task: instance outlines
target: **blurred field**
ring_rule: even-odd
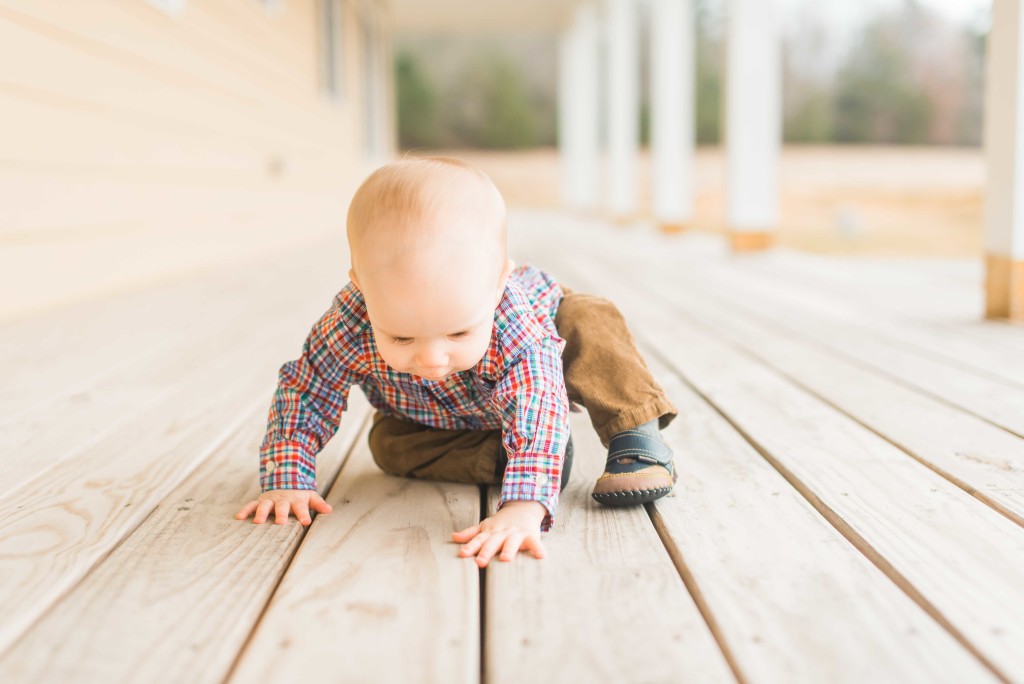
[[[959,257],[973,257],[982,254],[982,218],[984,162],[981,148],[848,147],[787,146],[782,156],[780,245],[817,253]],[[503,192],[509,205],[528,207],[558,207],[560,162],[553,147],[519,152],[494,152],[475,150],[440,150],[435,153],[462,157],[487,172]],[[724,149],[701,147],[696,156],[695,230],[720,233],[724,228],[725,200]],[[641,217],[649,217],[648,157],[645,151],[639,161]]]

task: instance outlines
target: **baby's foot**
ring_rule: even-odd
[[[662,440],[658,427],[659,420],[655,419],[638,427],[620,432],[611,438],[605,470],[595,484],[592,497],[600,503],[611,506],[635,505],[658,499],[671,491],[677,478],[671,448]]]

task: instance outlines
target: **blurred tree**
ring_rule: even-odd
[[[398,139],[399,145],[403,148],[436,146],[440,136],[438,97],[437,89],[419,67],[415,57],[405,51],[396,57],[395,68],[397,107]]]
[[[533,101],[520,68],[505,55],[496,51],[490,51],[467,63],[449,99],[453,106],[449,110],[454,135],[465,143],[477,147],[495,149],[524,148],[540,144],[538,133],[538,114],[532,105]]]
[[[825,143],[833,140],[834,99],[831,90],[826,87],[805,84],[799,102],[784,119],[784,138],[785,142],[804,143]]]
[[[531,106],[531,100],[521,71],[508,59],[495,56],[489,61],[488,68],[489,76],[488,85],[483,94],[483,116],[478,132],[479,145],[486,148],[523,148],[537,145],[537,114]]]
[[[696,59],[695,89],[696,93],[696,135],[698,144],[718,144],[721,138],[722,96],[722,81],[724,69],[723,49],[724,45],[722,32],[721,19],[711,11],[712,0],[698,0],[695,5]]]
[[[832,12],[808,0],[784,36],[783,112],[784,140],[792,142],[979,144],[981,137],[985,21],[966,28],[953,25],[941,15],[912,0],[875,14],[848,51],[842,30],[828,25]],[[506,34],[471,36],[433,35],[401,37],[396,65],[399,133],[401,146],[477,146],[507,148],[555,144],[557,122],[556,111],[557,37],[552,34]],[[726,3],[722,0],[695,0],[696,51],[696,134],[699,145],[721,143],[724,92]],[[641,92],[640,133],[642,144],[649,143],[649,97],[646,87]]]
[[[913,76],[910,37],[919,36],[923,18],[921,9],[914,0],[906,0],[901,11],[881,14],[866,25],[861,41],[852,49],[846,62],[837,75],[835,101],[835,140],[839,142],[866,143],[926,143],[933,114],[931,102]]]
[[[968,27],[963,30],[967,47],[966,70],[966,89],[963,108],[957,122],[957,143],[969,145],[980,145],[982,142],[985,58],[987,38],[987,33],[976,27]]]
[[[823,7],[817,4],[807,4],[795,9],[797,29],[783,40],[783,137],[786,142],[809,143],[824,143],[832,140],[834,124],[833,72],[829,67],[829,39],[823,23]]]
[[[650,145],[651,111],[650,103],[646,100],[642,100],[640,105],[639,118],[639,137],[641,148]]]

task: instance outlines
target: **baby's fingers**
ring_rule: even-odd
[[[244,505],[235,515],[236,519],[243,520],[249,517],[250,514],[256,509],[257,505],[257,501],[251,501]]]
[[[266,520],[273,509],[274,502],[270,499],[263,499],[257,502],[256,512],[253,519],[253,524],[261,524]]]
[[[290,504],[286,499],[275,503],[276,516],[275,520],[275,524],[284,524],[287,522],[290,509]]]
[[[297,519],[304,526],[311,524],[311,518],[306,502],[297,501],[292,503],[292,508]]]
[[[476,535],[466,543],[464,544],[459,553],[463,557],[475,555],[485,541],[487,541],[491,536],[491,532],[483,531]]]
[[[513,560],[517,554],[520,547],[526,535],[520,532],[516,532],[509,535],[506,540],[499,558],[503,561],[507,562]]]
[[[527,535],[522,544],[521,548],[525,550],[529,549],[534,557],[538,559],[543,559],[546,555],[546,551],[543,544],[540,539],[539,535],[535,534]]]
[[[453,540],[460,543],[467,541],[480,532],[480,525],[477,524],[460,531],[451,533]]]
[[[509,535],[507,531],[500,531],[495,533],[489,538],[485,542],[476,556],[477,564],[481,567],[485,567],[493,556],[502,546]]]
[[[317,492],[313,492],[310,498],[310,506],[316,511],[322,513],[330,513],[332,510],[332,506],[325,501]]]

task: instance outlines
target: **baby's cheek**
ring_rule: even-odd
[[[405,362],[400,353],[396,353],[390,350],[385,350],[378,347],[378,351],[381,357],[389,367],[395,370],[401,370],[405,368]]]
[[[471,368],[477,365],[486,353],[490,342],[490,337],[488,336],[474,340],[474,344],[468,345],[462,358],[460,358],[460,365],[466,368]]]

